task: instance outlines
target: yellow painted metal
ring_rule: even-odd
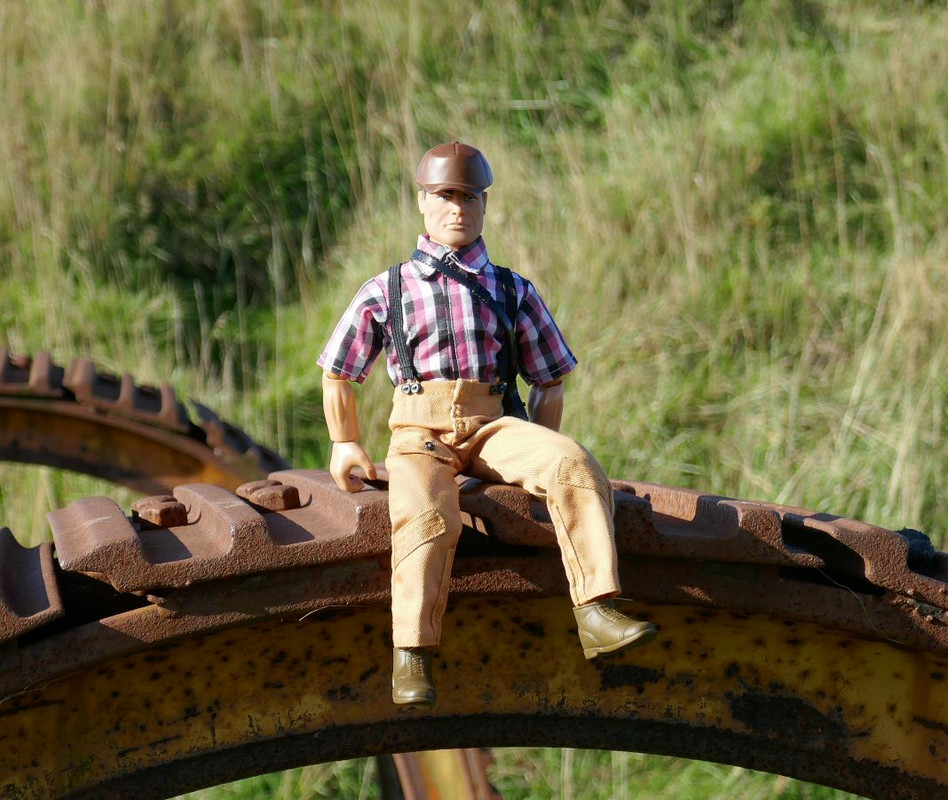
[[[243,626],[204,635],[194,635],[105,661],[0,702],[0,747],[3,781],[0,797],[122,796],[134,784],[136,798],[157,797],[271,767],[398,750],[400,725],[415,731],[411,749],[419,749],[418,724],[431,725],[430,747],[492,745],[500,728],[490,722],[522,715],[538,721],[535,743],[543,743],[543,720],[594,718],[602,722],[663,726],[696,732],[712,743],[716,735],[793,746],[810,754],[816,763],[826,751],[910,777],[948,786],[948,696],[944,691],[948,660],[933,653],[904,650],[891,643],[859,640],[834,630],[757,615],[674,606],[638,607],[661,627],[656,643],[590,661],[583,659],[567,599],[498,600],[453,599],[445,620],[444,643],[434,668],[440,699],[433,711],[397,707],[390,702],[389,610],[377,607]],[[452,719],[484,717],[482,732],[466,741],[442,741]],[[254,747],[306,741],[295,757],[253,759]],[[376,725],[386,738],[343,742],[347,729]],[[804,758],[781,770],[798,778],[813,779]],[[202,760],[234,754],[227,767],[201,771]],[[736,752],[732,762],[753,764]],[[653,751],[673,752],[659,743]]]

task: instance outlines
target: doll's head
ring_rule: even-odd
[[[418,194],[418,208],[424,217],[426,231],[432,240],[456,250],[474,242],[482,233],[487,200],[486,189],[491,185],[493,178],[490,166],[483,154],[475,148],[465,144],[454,142],[435,146],[424,154],[416,172],[416,182],[422,187]]]

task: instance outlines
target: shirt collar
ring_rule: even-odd
[[[427,234],[423,234],[418,237],[417,249],[442,260],[446,260],[474,274],[479,274],[489,262],[486,245],[482,237],[478,237],[474,242],[457,251],[431,240]],[[438,274],[437,271],[425,264],[412,260],[413,265],[426,280]]]

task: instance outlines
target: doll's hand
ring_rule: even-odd
[[[360,467],[368,479],[376,480],[376,469],[368,454],[357,440],[347,442],[333,442],[330,464],[330,473],[340,489],[349,492],[358,492],[364,488],[363,480],[350,474],[353,467]]]

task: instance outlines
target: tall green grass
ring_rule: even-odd
[[[712,763],[658,757],[634,753],[565,749],[498,748],[492,751],[494,762],[487,770],[491,782],[506,800],[635,800],[639,798],[667,798],[677,800],[761,800],[846,800],[855,796],[825,787]],[[378,800],[381,796],[376,762],[372,759],[359,759],[252,778],[180,796],[178,800],[259,800],[297,800],[301,798],[349,798],[356,800]]]
[[[564,429],[597,452],[610,474],[825,510],[892,527],[920,527],[944,545],[948,272],[948,12],[938,3],[693,0],[671,4],[615,0],[502,0],[480,5],[267,0],[0,3],[0,344],[20,354],[49,348],[60,363],[81,355],[146,382],[170,381],[184,396],[197,397],[306,468],[326,465],[316,356],[339,313],[362,281],[409,253],[419,227],[410,171],[428,145],[455,137],[481,146],[495,167],[486,235],[494,260],[520,269],[540,286],[581,361],[568,383]],[[42,514],[97,486],[47,470],[4,466],[0,471],[0,520],[28,543],[47,535]],[[359,392],[364,440],[378,459],[384,454],[389,386],[380,368]]]

